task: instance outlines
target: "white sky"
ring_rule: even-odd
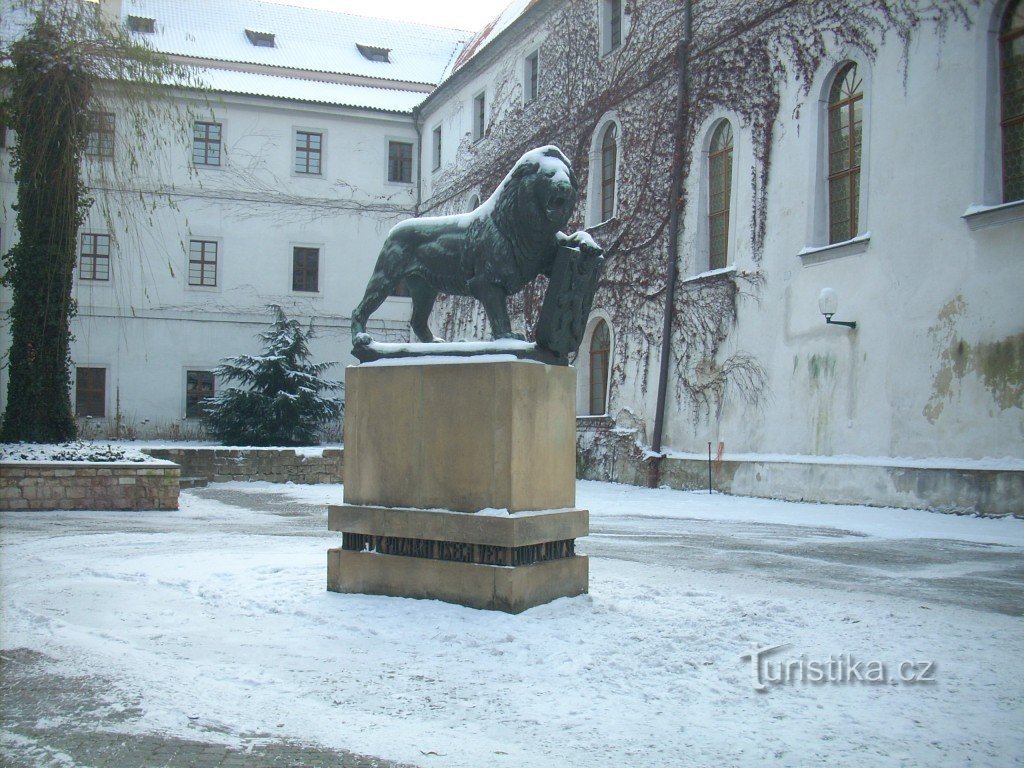
[[[364,0],[269,0],[290,5],[324,8],[354,14],[401,20],[438,26],[477,31],[502,11],[512,0],[377,0],[371,3]]]

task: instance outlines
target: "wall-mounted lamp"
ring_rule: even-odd
[[[838,296],[835,290],[829,287],[825,287],[820,291],[818,302],[820,311],[825,317],[827,324],[834,324],[854,329],[858,326],[855,321],[835,321],[831,319],[836,312],[838,307]]]

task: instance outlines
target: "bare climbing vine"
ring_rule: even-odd
[[[729,273],[680,285],[676,292],[672,348],[676,403],[696,416],[720,410],[726,390],[732,386],[747,404],[755,404],[766,386],[764,369],[755,357],[741,351],[719,360],[742,297],[757,297],[765,277],[759,269],[765,242],[768,181],[772,162],[772,143],[784,86],[795,82],[805,96],[826,58],[853,50],[873,61],[882,42],[893,39],[902,45],[904,65],[915,33],[923,25],[932,25],[940,35],[953,23],[970,24],[969,10],[977,0],[761,0],[696,0],[692,5],[693,37],[688,49],[690,96],[684,125],[677,124],[676,97],[684,3],[679,0],[627,0],[628,25],[622,47],[611,55],[599,56],[597,3],[587,0],[566,0],[521,34],[541,35],[539,99],[523,105],[518,55],[507,55],[498,63],[485,140],[473,143],[465,137],[458,149],[459,163],[442,171],[420,213],[429,215],[464,210],[473,191],[488,195],[522,153],[540,144],[556,144],[571,158],[582,189],[578,211],[585,210],[592,142],[601,119],[613,111],[621,127],[617,216],[588,230],[606,247],[606,269],[594,306],[610,314],[616,332],[612,381],[622,386],[630,369],[638,373],[640,392],[647,392],[651,364],[660,354],[667,274],[668,224],[673,204],[682,213],[689,204],[685,191],[679,200],[670,200],[672,171],[694,174],[698,128],[718,109],[737,114],[753,143],[754,165],[749,174],[753,203],[749,221],[755,271]],[[471,299],[448,297],[438,303],[439,324],[446,338],[482,337],[486,322]],[[545,286],[542,279],[510,302],[512,313],[525,315],[528,328],[535,324]],[[682,134],[682,156],[674,157],[677,134]],[[583,226],[578,217],[568,231]]]

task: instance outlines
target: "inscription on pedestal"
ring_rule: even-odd
[[[449,561],[502,566],[512,566],[527,565],[575,555],[575,539],[569,539],[516,547],[508,547],[480,544],[352,533],[343,533],[342,549],[347,550]]]

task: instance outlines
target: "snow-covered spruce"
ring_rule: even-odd
[[[258,335],[264,343],[264,354],[257,356],[243,355],[225,359],[214,373],[224,381],[240,383],[244,388],[230,387],[205,400],[204,425],[218,439],[227,445],[308,445],[317,443],[323,427],[342,416],[342,401],[323,395],[343,388],[341,382],[325,381],[319,377],[335,362],[311,363],[308,342],[314,335],[312,321],[305,331],[297,320],[287,318],[280,306],[270,305],[274,318],[271,327]]]

